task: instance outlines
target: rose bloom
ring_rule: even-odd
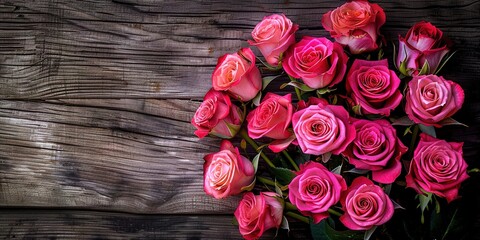
[[[262,78],[259,70],[255,64],[256,59],[254,53],[248,48],[243,48],[236,53],[230,54],[226,54],[219,58],[215,69],[212,76],[212,85],[215,90],[220,91],[226,91],[235,98],[241,101],[248,101],[254,98],[261,89],[262,85]]]
[[[394,206],[388,195],[384,192],[382,188],[374,184],[372,181],[365,177],[362,176],[355,178],[348,190],[342,193],[341,204],[345,214],[340,217],[340,221],[348,228],[352,230],[367,230],[375,226],[379,226],[390,220],[394,212]]]
[[[346,87],[347,93],[356,105],[360,105],[361,113],[364,114],[378,114],[386,116],[389,116],[391,111],[395,109],[400,103],[402,99],[402,94],[398,89],[400,82],[400,80],[393,70],[389,70],[387,59],[376,61],[369,61],[356,59],[352,65],[347,76]]]
[[[305,84],[311,88],[317,89],[319,88],[330,87],[342,81],[346,71],[346,65],[348,58],[339,44],[333,43],[329,40],[325,38],[315,38],[306,36],[299,42],[291,47],[286,53],[285,59],[282,63],[282,65],[287,74],[298,79],[302,79]]]
[[[321,164],[316,162],[311,161],[304,164],[300,165],[300,170],[296,174],[297,176],[293,179],[289,185],[289,198],[292,204],[296,206],[303,215],[312,217],[315,223],[319,223],[323,219],[329,217],[328,209],[340,200],[341,192],[347,189],[345,181],[342,176],[331,172]]]
[[[300,147],[304,153],[309,154],[320,155],[326,153],[339,154],[343,152],[346,148],[355,138],[355,128],[349,122],[349,113],[341,106],[325,104],[325,100],[315,105],[311,105],[294,113],[292,119],[293,129]]]
[[[275,66],[279,65],[280,55],[282,54],[287,50],[289,46],[295,43],[295,33],[298,29],[298,25],[295,24],[283,14],[273,14],[265,17],[261,22],[257,24],[252,33],[253,41],[249,40],[249,44],[257,47],[265,58],[268,64]]]
[[[435,73],[443,58],[449,51],[450,41],[444,37],[443,32],[430,23],[423,21],[415,24],[407,33],[405,38],[399,36],[399,48],[396,60],[396,64],[399,69],[403,62],[405,62],[405,69],[400,69],[401,73],[407,76],[418,75],[424,64],[428,62],[429,67],[426,74],[431,74]]]
[[[230,141],[226,140],[222,140],[220,150],[219,152],[206,155],[204,158],[205,161],[204,166],[204,190],[207,194],[219,199],[238,194],[242,192],[242,188],[248,186],[253,182],[255,175],[253,164],[245,157],[240,155],[238,148],[234,147]]]
[[[442,127],[439,122],[452,116],[462,107],[465,95],[461,86],[454,82],[435,75],[415,76],[408,84],[408,90],[406,94],[406,102],[405,111],[410,119],[417,123],[429,126]]]
[[[449,203],[458,197],[458,190],[462,182],[468,178],[467,171],[467,165],[463,157],[463,153],[462,149],[463,143],[451,142],[434,138],[424,133],[421,133],[418,145],[414,152],[413,160],[411,161],[409,171],[406,177],[407,186],[415,189],[418,194],[424,194],[424,191],[432,193],[438,196],[446,198]]]
[[[191,121],[191,123],[198,129],[194,132],[200,139],[211,133],[210,134],[223,138],[233,138],[239,130],[243,119],[242,112],[238,106],[232,104],[228,95],[222,92],[215,91],[214,89],[210,89],[206,94],[203,101],[195,113]]]
[[[372,170],[372,179],[377,182],[385,184],[393,183],[401,173],[401,163],[400,159],[403,154],[407,152],[408,148],[397,138],[396,131],[390,123],[386,120],[381,119],[372,121],[360,119],[353,119],[352,124],[355,128],[357,133],[355,140],[351,143],[343,154],[348,158],[349,162],[358,169]]]
[[[247,124],[248,133],[251,138],[256,139],[263,137],[267,137],[278,140],[269,145],[269,148],[275,152],[279,152],[285,149],[293,139],[292,137],[292,133],[288,128],[290,125],[293,112],[293,106],[291,102],[291,93],[283,96],[268,92],[258,107],[251,111],[247,117],[248,125]],[[280,142],[282,146],[277,146]]]
[[[242,236],[246,239],[259,239],[265,231],[272,228],[279,228],[283,218],[283,205],[277,198],[276,193],[270,192],[262,192],[258,195],[255,195],[251,192],[245,193],[234,214],[239,225],[239,230]]]
[[[379,29],[386,21],[386,17],[384,11],[379,5],[360,0],[361,1],[350,1],[335,9],[324,14],[322,18],[322,25],[338,43],[348,47],[352,54],[360,54],[360,53],[373,51],[379,48],[377,43],[380,33]]]

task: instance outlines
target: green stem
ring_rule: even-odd
[[[342,214],[335,210],[331,208],[328,209],[328,213],[329,213],[338,217],[342,216]]]
[[[298,166],[288,153],[287,151],[283,150],[282,152],[284,155],[290,162],[296,171],[299,171],[299,167]]]
[[[299,89],[295,87],[294,88],[299,102],[300,101],[302,100],[301,95],[300,89]]]
[[[255,150],[255,151],[260,152],[258,149],[259,147],[254,140],[249,137],[247,131],[243,128],[242,128],[239,133],[242,138],[246,140],[246,142],[250,144]],[[275,166],[267,156],[266,156],[262,151],[261,156],[265,161],[271,168],[275,168]]]
[[[408,151],[409,151],[409,155],[408,156],[410,160],[413,156],[414,148],[415,144],[419,131],[419,125],[417,124],[415,124],[412,134],[412,136]]]
[[[289,202],[285,202],[285,207],[287,210],[291,210],[298,211],[297,207],[293,205],[293,204]]]
[[[267,185],[274,186],[275,186],[275,182],[271,180],[260,176],[256,176],[256,178],[258,181],[263,183]]]
[[[286,212],[285,215],[296,219],[308,224],[309,224],[309,219],[306,217],[305,217],[293,212]]]

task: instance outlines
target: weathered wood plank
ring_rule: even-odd
[[[327,36],[327,32],[321,28],[320,15],[342,3],[337,1],[323,1],[319,2],[303,1],[297,2],[265,0],[260,1],[180,1],[129,0],[107,1],[79,1],[57,0],[31,1],[25,0],[2,0],[0,7],[0,98],[17,99],[100,98],[201,98],[209,87],[211,74],[218,56],[245,47],[255,24],[267,14],[274,12],[283,12],[302,27],[297,35]],[[452,1],[390,1],[380,2],[387,13],[387,23],[383,30],[393,41],[399,33],[403,34],[415,21],[426,20],[431,21],[445,31],[457,44],[459,51],[454,60],[458,63],[457,71],[450,74],[458,81],[466,84],[467,88],[479,89],[480,83],[473,79],[480,74],[480,69],[476,67],[480,52],[472,50],[478,48],[480,43],[479,20],[480,2],[472,0]],[[458,70],[467,74],[457,74]]]
[[[232,224],[233,215],[193,215],[189,216],[173,215],[141,215],[88,211],[56,210],[26,210],[18,209],[14,210],[0,209],[0,239],[53,239],[57,238],[64,239],[242,239],[238,231],[238,227]],[[294,227],[290,233],[288,239],[305,239],[310,236],[306,225],[298,222],[289,223]],[[275,230],[268,230],[262,239],[273,239],[275,235]],[[282,234],[278,239],[284,239],[287,234]]]
[[[203,157],[206,153],[218,150],[216,140],[208,139],[198,141],[189,122],[197,103],[184,100],[97,100],[97,107],[66,105],[60,102],[54,103],[14,101],[0,101],[0,206],[22,206],[69,207],[99,209],[145,213],[232,213],[236,205],[237,198],[217,201],[203,193]]]

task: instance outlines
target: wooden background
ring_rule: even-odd
[[[219,141],[211,139],[198,140],[193,134],[194,129],[189,122],[201,99],[210,86],[210,76],[219,56],[246,46],[253,28],[266,14],[283,12],[301,27],[296,37],[306,35],[327,36],[320,23],[321,15],[344,2],[340,1],[262,1],[190,0],[169,1],[151,0],[0,0],[0,238],[120,238],[234,239],[240,237],[237,228],[230,224],[237,197],[219,202],[205,195],[202,188],[202,159],[205,154],[217,150]],[[470,128],[452,127],[438,131],[441,137],[465,142],[465,157],[471,167],[479,167],[480,123],[480,0],[445,1],[389,0],[380,2],[387,15],[387,23],[382,29],[388,39],[397,40],[398,33],[404,35],[410,26],[421,20],[431,21],[455,42],[458,52],[442,73],[446,78],[457,81],[466,91],[465,107],[456,115],[457,120],[469,124]],[[478,176],[473,176],[466,185],[467,192],[478,192]],[[291,235],[300,239],[305,236],[299,229]],[[478,194],[472,194],[470,202],[480,201]]]

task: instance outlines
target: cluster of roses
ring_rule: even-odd
[[[191,120],[196,129],[195,134],[201,138],[211,135],[229,139],[239,134],[257,150],[261,149],[253,138],[268,142],[268,148],[275,153],[283,154],[292,164],[294,176],[288,185],[280,186],[272,180],[256,175],[258,160],[261,156],[272,169],[276,167],[262,151],[252,161],[241,155],[239,150],[228,140],[222,140],[219,152],[205,156],[204,173],[204,188],[206,193],[220,199],[246,191],[235,213],[241,234],[247,239],[257,239],[267,229],[279,227],[284,219],[284,208],[297,210],[317,223],[335,213],[346,227],[353,230],[369,230],[388,221],[394,213],[395,204],[381,186],[395,182],[402,172],[401,158],[409,150],[397,136],[397,132],[387,117],[405,100],[406,123],[417,130],[431,129],[454,122],[450,117],[460,109],[464,100],[464,92],[458,84],[436,75],[450,49],[450,44],[441,31],[428,22],[417,23],[408,32],[405,38],[400,37],[395,63],[405,81],[410,79],[403,96],[399,88],[402,82],[395,72],[390,70],[386,58],[376,61],[359,59],[360,54],[378,51],[384,41],[379,30],[386,20],[385,13],[379,5],[360,0],[349,2],[323,15],[322,24],[335,41],[305,36],[299,42],[295,42],[295,33],[299,28],[283,15],[275,14],[264,18],[253,30],[250,45],[256,46],[265,58],[267,67],[277,71],[284,70],[292,80],[286,84],[294,87],[298,100],[294,105],[291,93],[282,96],[268,91],[260,102],[262,92],[273,77],[262,78],[254,53],[248,48],[220,57],[212,77],[213,88],[207,92],[202,103]],[[451,201],[457,198],[459,186],[468,176],[466,172],[467,166],[462,156],[462,143],[448,142],[421,132],[419,141],[412,155],[405,184],[420,194],[432,193]],[[348,188],[340,170],[330,171],[322,164],[313,160],[297,166],[286,149],[293,145],[298,146],[304,154],[314,155],[325,163],[333,156],[344,156],[357,172],[370,172],[371,179],[361,176],[354,179]],[[263,184],[275,183],[281,192],[261,192],[255,196],[251,191],[259,179]],[[325,96],[345,79],[346,94]],[[247,113],[246,106],[250,100],[258,106]],[[340,201],[343,214],[331,208]],[[344,49],[356,58],[348,68],[349,57]],[[343,99],[345,104],[338,104],[338,97]],[[232,103],[231,97],[239,104]]]

